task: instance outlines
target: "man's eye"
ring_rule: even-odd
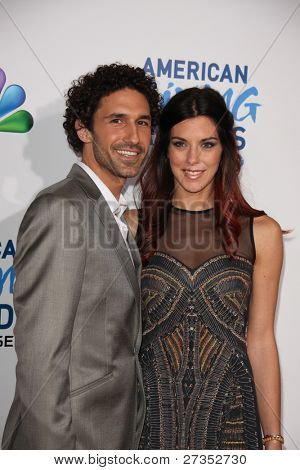
[[[115,118],[110,121],[110,122],[114,124],[119,124],[123,122],[120,118]]]
[[[150,122],[145,120],[142,120],[138,121],[138,124],[141,126],[149,127],[150,126]]]

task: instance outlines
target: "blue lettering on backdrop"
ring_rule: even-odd
[[[223,82],[227,81],[230,83],[242,83],[246,84],[248,80],[248,66],[243,66],[238,65],[232,66],[226,63],[224,67],[216,63],[211,63],[173,59],[169,59],[165,61],[161,58],[157,59],[156,63],[151,60],[151,57],[147,57],[144,66],[145,72],[157,77],[164,77],[178,79],[183,79],[201,81],[207,80],[213,82],[218,81]]]
[[[220,70],[219,69],[219,68],[218,64],[214,63],[213,63],[209,65],[208,70],[208,76],[209,80],[213,81],[217,81],[219,77],[219,75],[217,74],[213,76],[212,73],[212,69]]]
[[[6,304],[0,304],[0,330],[3,329],[8,329],[12,326],[13,322],[13,309],[10,305]],[[3,319],[2,312],[5,311],[7,312],[7,318],[6,323]]]
[[[155,76],[155,74],[151,59],[149,56],[146,60],[144,67],[144,71],[147,73],[148,73],[153,76]],[[161,59],[158,59],[158,64],[157,71],[159,71],[159,65],[161,61]]]
[[[3,254],[1,250],[2,244],[0,241],[0,255],[2,259],[6,259],[9,255],[10,256],[14,257],[15,255],[15,248],[12,240],[8,240],[7,244],[6,244],[3,252]]]
[[[15,279],[15,274],[14,270],[13,265],[7,266],[7,261],[4,261],[5,267],[0,267],[0,297],[3,293],[4,287],[7,286],[7,291],[9,294],[13,294],[14,283]],[[6,303],[2,303],[4,304],[0,304],[0,329],[8,329],[12,326],[14,317],[14,310],[12,306]],[[9,257],[14,258],[15,254],[15,249],[13,241],[10,239],[4,244],[0,242],[0,256],[1,260],[5,260]]]
[[[165,62],[162,58],[158,58],[156,64],[149,56],[146,60],[144,68],[145,72],[149,73],[153,76],[179,79],[183,79],[199,81],[207,80],[211,82],[217,82],[242,83],[247,84],[248,80],[248,65],[242,66],[238,65],[231,67],[228,63],[221,67],[216,63],[211,63],[169,59]],[[256,123],[257,109],[262,105],[255,101],[251,102],[251,97],[258,97],[258,89],[253,86],[245,89],[234,99],[234,88],[228,88],[223,95],[224,99],[229,110],[231,111],[236,122],[240,122],[250,118],[253,123]],[[166,88],[162,93],[164,105],[171,99],[170,98],[183,89],[171,80]],[[236,138],[239,150],[242,150],[246,145],[246,139],[244,135],[246,131],[245,127],[239,126],[235,128],[236,132]],[[198,86],[210,87],[209,82]]]
[[[199,70],[199,65],[198,63],[193,61],[189,61],[188,64],[187,74],[187,78],[189,81],[192,77],[192,74],[195,80],[199,80],[198,74],[197,73]]]
[[[184,73],[184,69],[183,65],[185,64],[185,61],[181,60],[175,60],[174,65],[174,78],[179,79],[184,79],[185,77]]]
[[[204,81],[205,79],[206,67],[206,63],[203,63],[202,71],[201,80]]]
[[[239,135],[238,133],[240,132],[243,133],[245,132],[245,128],[241,127],[242,126],[238,126],[234,128],[236,134],[236,138],[238,150],[240,150],[244,149],[245,145],[246,145],[246,141],[244,137]],[[241,158],[241,164],[245,163],[244,162],[243,158]]]
[[[164,67],[164,65],[161,59],[158,60],[157,72],[157,76],[159,77],[163,75],[168,75],[166,76],[171,77],[172,73],[172,63],[171,58]]]
[[[0,270],[0,295],[2,295],[4,286],[7,280],[9,280],[9,293],[11,294],[13,293],[13,289],[15,277],[13,266],[11,266],[6,272],[4,272],[1,267]]]
[[[250,116],[253,122],[256,122],[256,114],[257,108],[262,105],[258,103],[246,103],[247,99],[252,96],[258,96],[258,91],[256,87],[251,87],[240,94],[232,104],[233,91],[232,89],[228,89],[223,96],[225,100],[227,106],[231,111],[236,121],[242,121],[246,119],[246,118]],[[239,115],[239,111],[242,105],[250,111],[242,116]],[[231,108],[232,105],[232,110]]]
[[[182,91],[182,88],[178,87],[177,86],[174,90],[174,93],[171,93],[171,89],[175,86],[173,82],[170,82],[168,85],[168,86],[167,90],[164,91],[162,95],[163,99],[164,106],[170,100],[171,96],[176,94],[181,91]]]
[[[233,82],[230,68],[229,64],[226,64],[223,70],[220,80],[220,82],[224,82],[222,81],[227,80],[231,83]]]
[[[236,65],[235,74],[235,83],[237,83],[240,81],[241,81],[245,84],[247,84],[248,80],[248,66],[244,66],[244,70],[238,65]]]

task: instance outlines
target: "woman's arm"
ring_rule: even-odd
[[[281,434],[281,398],[280,371],[278,355],[274,331],[274,323],[279,283],[283,257],[282,233],[279,224],[268,216],[263,216],[254,219],[253,227],[256,250],[256,258],[254,266],[252,295],[250,304],[249,321],[247,336],[247,349],[253,372],[256,388],[259,412],[264,435],[276,435]],[[274,440],[266,443],[266,449],[281,449],[281,443]]]

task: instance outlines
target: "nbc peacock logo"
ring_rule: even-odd
[[[0,132],[26,133],[33,127],[33,117],[27,110],[19,110],[10,114],[13,111],[22,106],[26,99],[26,94],[24,89],[19,85],[13,84],[6,87],[2,95],[1,94],[6,82],[6,76],[4,71],[0,68]],[[7,116],[3,120],[3,116]]]

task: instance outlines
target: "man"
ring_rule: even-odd
[[[160,107],[160,99],[154,79],[146,75],[142,69],[118,64],[97,67],[95,73],[82,76],[68,92],[64,126],[69,144],[82,161],[74,165],[66,179],[42,191],[30,206],[22,222],[18,237],[15,264],[16,279],[14,301],[17,318],[15,330],[16,350],[18,358],[16,391],[3,436],[3,448],[21,449],[137,449],[144,418],[144,399],[138,355],[141,339],[140,298],[139,286],[140,260],[135,243],[123,218],[127,203],[121,193],[126,178],[136,176],[149,147],[152,129],[156,125]]]

